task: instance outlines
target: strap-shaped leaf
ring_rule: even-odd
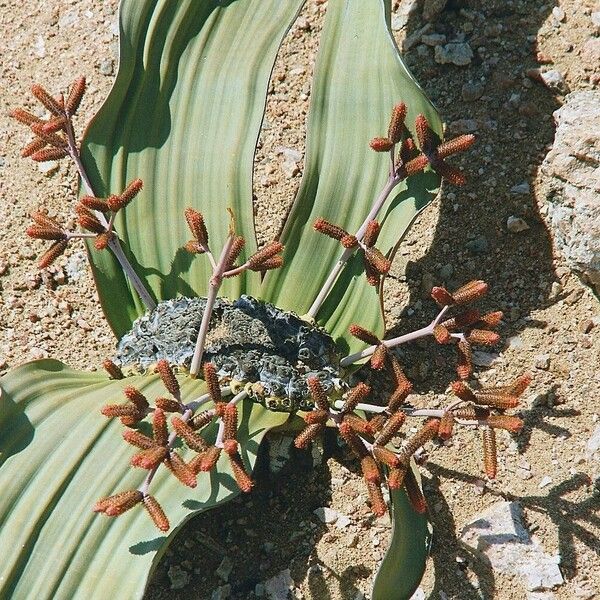
[[[390,544],[373,582],[372,595],[372,600],[405,600],[411,598],[422,579],[431,540],[431,531],[426,515],[416,513],[410,504],[404,490],[390,490],[390,500],[392,523],[392,534]],[[416,465],[410,463],[420,485],[421,481]]]
[[[204,213],[214,249],[218,253],[227,233],[227,206],[235,210],[238,232],[246,238],[248,252],[252,252],[255,242],[252,202],[252,174],[253,156],[265,104],[268,81],[281,40],[305,0],[202,0],[122,0],[120,8],[120,63],[115,85],[87,132],[83,143],[83,158],[97,196],[120,192],[129,180],[139,177],[144,181],[144,191],[117,217],[116,226],[138,274],[146,281],[157,299],[205,295],[209,270],[208,260],[201,257],[192,262],[192,256],[181,249],[190,236],[183,218],[184,207],[192,206]],[[108,251],[97,252],[90,246],[93,269],[105,315],[118,337],[130,329],[132,321],[144,310]],[[244,277],[225,281],[221,294],[236,298],[247,289]]]
[[[288,218],[281,239],[285,246],[285,268],[267,275],[263,297],[283,308],[306,313],[340,254],[340,244],[312,230],[312,224],[317,217],[323,217],[351,232],[356,232],[385,182],[389,167],[389,156],[369,150],[369,140],[376,136],[385,135],[392,107],[402,100],[408,107],[407,123],[412,124],[417,113],[425,114],[435,129],[441,132],[441,123],[435,110],[402,62],[389,29],[389,3],[384,0],[330,0],[320,43],[312,88],[307,138],[306,166],[299,192]],[[348,337],[347,328],[353,320],[372,330],[383,332],[376,290],[366,284],[359,257],[350,262],[317,316],[320,323],[337,338]],[[436,194],[439,180],[433,173],[412,178],[391,197],[382,211],[383,229],[378,245],[383,252],[388,252],[402,236],[420,210],[428,204]]]
[[[123,490],[134,489],[143,481],[146,472],[129,466],[129,459],[135,451],[121,439],[122,424],[105,418],[99,412],[102,404],[123,402],[122,388],[133,384],[149,398],[166,394],[163,385],[156,375],[134,377],[112,382],[105,375],[77,372],[57,361],[43,360],[13,370],[2,379],[0,406],[0,499],[0,597],[64,600],[120,598],[140,598],[153,569],[173,536],[161,534],[140,506],[115,519],[93,513],[91,509],[97,499]],[[174,531],[192,515],[229,500],[239,493],[226,458],[222,456],[214,472],[200,474],[196,489],[185,488],[164,468],[159,469],[150,490],[164,507]],[[268,429],[281,425],[288,416],[282,413],[271,413],[258,404],[247,402],[242,405],[238,438],[244,463],[253,467],[260,442]],[[187,378],[180,380],[184,396],[191,399],[205,392],[204,382]]]

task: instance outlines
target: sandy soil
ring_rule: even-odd
[[[551,12],[558,2],[452,1],[427,32],[446,34],[449,40],[462,33],[475,53],[471,64],[461,67],[436,64],[431,47],[416,43],[406,53],[407,63],[454,132],[465,127],[461,119],[473,119],[479,140],[476,151],[461,161],[471,176],[463,189],[448,189],[418,221],[398,255],[387,294],[391,332],[408,331],[429,322],[435,310],[423,291],[433,283],[453,285],[477,277],[491,282],[489,307],[506,312],[501,352],[490,367],[478,369],[480,382],[505,384],[527,369],[535,376],[521,412],[528,426],[518,437],[500,436],[500,476],[492,483],[484,483],[474,431],[461,431],[447,446],[431,445],[423,477],[435,533],[432,554],[422,589],[433,598],[530,598],[521,581],[494,572],[469,554],[458,542],[458,532],[473,516],[501,498],[517,499],[524,509],[527,522],[548,553],[560,553],[565,584],[543,598],[591,598],[600,593],[598,502],[598,465],[587,460],[584,447],[598,420],[599,301],[553,252],[550,238],[538,215],[545,205],[537,169],[553,140],[552,112],[561,104],[562,97],[529,79],[525,71],[544,64],[561,71],[571,91],[598,85],[584,44],[594,33],[590,15],[595,4],[588,0],[562,0],[563,21]],[[116,1],[7,2],[0,2],[0,60],[3,89],[0,110],[0,216],[4,225],[0,242],[0,373],[34,358],[52,356],[78,368],[91,369],[112,352],[115,342],[102,316],[89,272],[82,264],[82,251],[74,249],[44,274],[35,269],[35,259],[42,246],[24,237],[29,213],[43,203],[53,212],[64,215],[75,196],[75,173],[65,160],[47,174],[18,155],[28,135],[5,115],[13,106],[35,107],[27,89],[36,81],[59,91],[79,74],[86,74],[91,85],[81,111],[80,126],[95,113],[111,84],[116,66]],[[373,518],[365,504],[365,492],[354,463],[326,444],[325,460],[314,469],[308,456],[298,454],[279,477],[262,470],[256,490],[248,497],[195,519],[185,527],[161,562],[146,598],[207,598],[224,582],[213,572],[226,555],[234,563],[229,579],[232,599],[254,598],[255,585],[289,567],[295,585],[294,598],[345,600],[367,596],[374,570],[388,543],[389,520]],[[318,36],[327,3],[310,0],[281,48],[268,100],[267,119],[256,156],[255,183],[260,240],[269,239],[297,189],[301,173],[285,174],[280,146],[303,151],[304,128]],[[424,403],[437,404],[454,374],[444,349],[426,343],[402,355]],[[344,529],[321,523],[311,511],[328,505],[351,518]],[[425,26],[418,8],[395,34],[399,43]],[[510,214],[524,218],[531,228],[519,234],[508,233],[505,221]],[[463,101],[464,84],[482,82],[483,93],[476,101]],[[191,581],[181,590],[170,589],[177,570],[187,572]],[[531,193],[515,195],[509,189],[526,181]],[[475,254],[469,242],[485,239],[484,250]]]

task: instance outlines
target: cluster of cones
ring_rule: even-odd
[[[102,414],[110,418],[118,417],[128,428],[123,433],[124,440],[139,450],[131,458],[131,465],[148,471],[145,484],[136,490],[129,490],[98,500],[93,510],[111,516],[118,516],[138,504],[142,503],[159,529],[166,532],[169,528],[169,521],[157,500],[148,493],[148,486],[157,469],[163,464],[184,485],[192,488],[196,487],[198,473],[212,471],[224,451],[227,456],[236,482],[241,491],[250,492],[253,483],[244,466],[236,439],[238,418],[238,410],[235,403],[223,401],[216,371],[212,363],[204,363],[204,376],[214,407],[194,415],[192,410],[182,402],[179,384],[168,362],[161,359],[156,367],[165,387],[172,397],[160,397],[155,399],[153,408],[141,392],[134,387],[125,387],[124,392],[127,403],[106,405],[101,410]],[[210,445],[198,432],[216,419],[221,424],[215,443]],[[179,438],[197,454],[187,463],[173,447]],[[152,415],[152,437],[146,435],[134,427],[149,415]],[[112,377],[122,378],[121,370],[109,361],[105,361],[105,367]],[[169,412],[171,428],[170,433],[167,418]]]

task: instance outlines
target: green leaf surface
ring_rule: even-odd
[[[120,192],[130,180],[139,177],[144,181],[144,191],[117,217],[116,228],[137,273],[148,283],[156,299],[205,295],[210,265],[204,256],[195,260],[181,248],[190,237],[182,213],[188,205],[204,212],[213,247],[218,255],[227,233],[227,207],[234,209],[239,234],[245,236],[247,254],[255,249],[252,197],[252,169],[254,152],[265,105],[268,81],[281,40],[305,0],[122,0],[120,7],[120,63],[114,87],[84,137],[82,157],[97,196]],[[97,252],[89,245],[94,274],[106,317],[118,337],[130,329],[132,321],[145,311],[109,251]],[[235,299],[248,288],[245,276],[225,280],[221,294]]]
[[[389,165],[388,155],[375,153],[368,146],[370,138],[386,134],[392,107],[401,100],[408,105],[407,123],[412,124],[417,113],[425,114],[436,131],[441,132],[441,124],[437,113],[403,63],[389,29],[389,3],[384,0],[329,0],[324,28],[322,33],[312,87],[307,139],[306,165],[300,189],[280,240],[285,244],[285,268],[267,275],[263,298],[285,309],[306,313],[340,254],[340,244],[312,230],[312,224],[317,217],[323,217],[351,232],[357,230],[386,181]],[[348,339],[347,326],[354,321],[374,331],[383,332],[376,289],[367,285],[362,270],[361,261],[358,257],[350,261],[318,315],[318,320],[335,338],[344,339],[354,348],[360,345]],[[408,186],[398,187],[384,207],[379,220],[384,222],[378,245],[384,253],[390,251],[405,232],[419,211],[433,199],[440,181],[434,173],[410,178]]]
[[[43,360],[27,364],[10,372],[1,380],[0,415],[0,528],[0,597],[63,600],[122,598],[132,599],[141,597],[148,579],[177,529],[192,515],[232,499],[239,493],[226,458],[222,456],[214,472],[200,474],[196,489],[185,488],[164,468],[159,469],[149,489],[162,505],[171,523],[173,533],[167,536],[159,531],[142,508],[138,506],[116,519],[96,514],[90,508],[101,497],[140,486],[146,471],[129,467],[129,460],[135,450],[121,439],[122,426],[119,421],[106,419],[99,412],[102,404],[123,402],[122,388],[133,384],[150,399],[166,393],[157,375],[132,377],[119,381],[110,381],[104,374],[76,372],[57,361]],[[282,424],[287,414],[269,412],[260,405],[248,401],[241,406],[238,438],[244,463],[253,469],[259,444],[267,431]],[[180,379],[184,399],[193,399],[205,392],[204,381]],[[189,450],[184,452],[184,459],[194,455]]]
[[[416,513],[410,504],[404,490],[390,490],[390,500],[392,524],[392,534],[390,544],[373,582],[372,600],[407,600],[412,597],[422,579],[431,541],[431,530],[426,515]],[[416,466],[413,462],[411,466],[420,485],[421,479]]]

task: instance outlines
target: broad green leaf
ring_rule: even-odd
[[[389,164],[388,156],[370,151],[368,144],[371,138],[386,134],[392,107],[401,100],[408,105],[407,123],[412,124],[417,113],[425,114],[436,130],[441,133],[441,123],[435,110],[402,62],[389,29],[389,3],[384,0],[329,0],[312,86],[307,138],[306,165],[300,189],[280,240],[285,244],[285,268],[267,275],[263,297],[279,306],[302,314],[306,313],[340,254],[340,244],[312,230],[312,224],[317,217],[323,217],[351,232],[357,230],[386,181]],[[359,259],[350,262],[317,317],[319,322],[336,338],[348,338],[347,326],[355,321],[372,330],[383,332],[376,290],[366,284]],[[439,180],[433,173],[409,179],[408,184],[390,198],[382,212],[383,229],[378,245],[384,253],[389,251],[402,236],[420,210],[430,202],[437,192]]]
[[[146,472],[129,466],[129,460],[135,450],[121,439],[122,426],[118,420],[108,420],[98,412],[103,404],[123,402],[122,388],[133,384],[151,399],[166,392],[156,375],[131,377],[121,381],[109,381],[105,375],[77,372],[57,361],[43,360],[25,365],[10,372],[1,381],[0,422],[0,547],[3,551],[0,563],[0,597],[63,600],[122,598],[132,599],[141,597],[148,579],[177,529],[191,516],[229,500],[239,493],[225,456],[221,458],[215,471],[199,475],[196,489],[185,488],[164,468],[159,469],[150,490],[163,506],[170,520],[173,532],[167,536],[155,528],[145,511],[139,506],[115,519],[93,513],[90,509],[98,498],[136,487],[143,481]],[[247,402],[241,408],[238,437],[244,464],[253,467],[260,442],[268,430],[282,424],[288,415],[268,411],[258,404]],[[187,378],[180,380],[184,397],[191,399],[205,392],[204,382]]]
[[[431,539],[431,533],[426,515],[416,513],[410,504],[404,490],[391,490],[390,495],[390,500],[392,524],[392,535],[390,544],[373,582],[372,600],[408,600],[415,592],[423,576]],[[411,467],[415,473],[420,486],[420,478],[417,467],[412,463]]]
[[[148,283],[156,299],[205,295],[210,267],[205,257],[193,258],[180,247],[191,237],[182,216],[184,208],[191,205],[205,214],[213,248],[218,254],[227,233],[227,206],[235,210],[238,232],[246,238],[248,253],[255,247],[252,201],[252,171],[254,151],[265,106],[268,81],[280,42],[305,0],[122,0],[120,8],[120,65],[114,87],[85,135],[82,155],[96,194],[119,193],[129,181],[139,176],[144,182],[144,191],[117,217],[116,226],[126,251],[139,275]],[[107,319],[118,337],[130,329],[132,321],[144,311],[135,293],[130,288],[109,251],[98,252],[88,247],[100,296]],[[221,293],[234,299],[247,289],[245,276],[225,281]]]

